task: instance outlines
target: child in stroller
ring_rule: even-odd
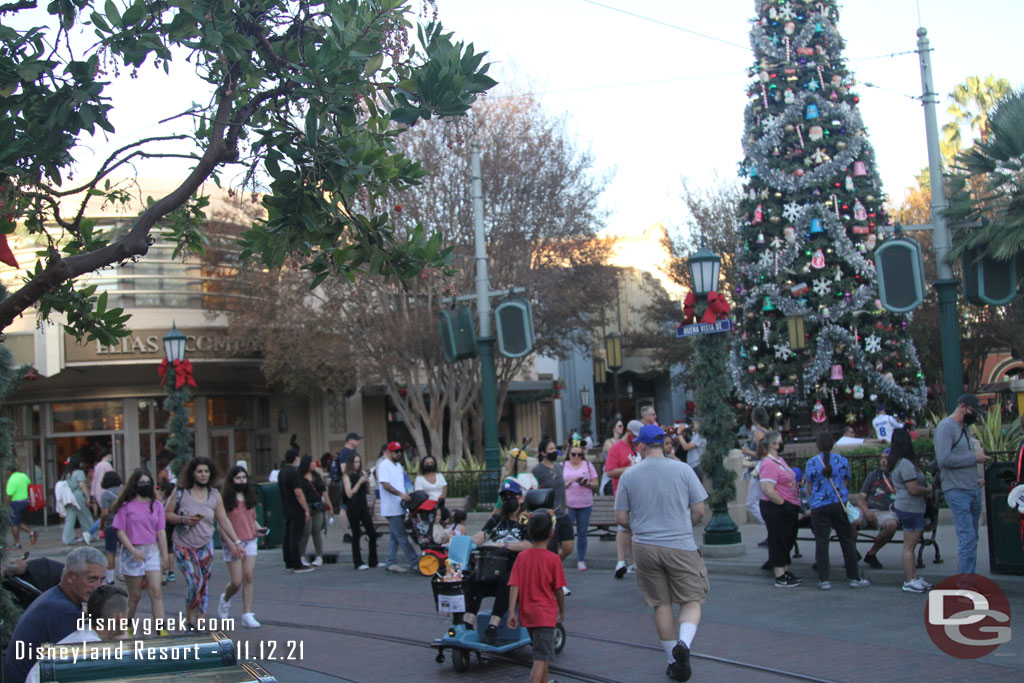
[[[431,500],[425,491],[417,491],[410,494],[410,500],[402,504],[407,508],[406,523],[409,534],[422,551],[422,555],[417,565],[419,572],[425,576],[433,576],[439,572],[447,558],[446,545],[448,538],[444,525],[448,518],[448,510],[439,501]]]

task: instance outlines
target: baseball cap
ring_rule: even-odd
[[[638,435],[641,429],[645,426],[640,420],[632,420],[628,422],[627,429],[629,431],[635,435]]]
[[[520,496],[523,492],[522,486],[517,481],[510,479],[506,479],[503,483],[500,490],[500,494],[504,494],[510,492]]]
[[[645,444],[661,444],[665,438],[665,434],[661,427],[656,425],[648,425],[644,426],[640,429],[636,439],[637,442]]]
[[[402,451],[403,449],[402,445],[398,441],[394,441],[387,444],[387,450],[392,452],[397,451]]]
[[[346,435],[345,439],[346,441],[353,440],[362,440],[363,438],[361,435],[355,432],[351,432]]]
[[[974,394],[963,394],[957,401],[958,405],[964,405],[976,413],[981,414],[983,410],[979,400]]]

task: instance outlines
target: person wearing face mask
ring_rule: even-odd
[[[142,580],[146,580],[153,618],[163,621],[165,616],[162,592],[162,571],[170,567],[166,537],[163,532],[165,525],[165,515],[162,506],[157,503],[153,477],[147,469],[139,468],[134,471],[111,508],[113,515],[112,525],[121,544],[121,569],[124,576],[128,595],[128,619],[134,618],[141,595]]]
[[[440,502],[438,507],[443,507],[447,491],[447,482],[443,474],[438,471],[437,460],[432,455],[427,455],[420,460],[419,473],[414,482],[414,490],[426,492],[431,500]]]
[[[402,549],[410,567],[414,567],[418,563],[419,557],[413,550],[407,537],[405,527],[405,518],[402,503],[410,500],[410,496],[405,491],[405,472],[402,465],[403,459],[403,447],[398,441],[388,443],[382,458],[377,462],[377,476],[380,487],[380,514],[388,521],[390,534],[389,553],[385,565],[386,572],[404,573],[408,570],[397,562],[398,548]]]
[[[254,576],[257,554],[257,539],[266,533],[267,529],[257,524],[255,510],[257,500],[255,490],[249,483],[248,471],[240,465],[235,465],[228,473],[222,494],[225,511],[240,541],[244,556],[239,559],[227,545],[223,549],[223,554],[229,573],[229,582],[220,598],[218,613],[219,619],[227,619],[230,615],[231,599],[241,587],[243,600],[242,626],[249,628],[260,628],[260,624],[255,618],[253,610]]]
[[[547,549],[558,553],[560,560],[565,560],[574,550],[574,536],[573,525],[569,518],[566,500],[566,487],[563,475],[563,468],[555,466],[560,452],[552,439],[544,439],[539,443],[538,454],[542,460],[533,468],[532,473],[536,478],[541,489],[550,489],[554,490],[555,530]],[[582,446],[582,441],[576,443]]]
[[[940,469],[940,476],[943,494],[951,511],[958,541],[958,574],[974,574],[976,569],[979,522],[982,504],[982,491],[983,479],[978,466],[990,462],[992,457],[985,455],[978,440],[971,437],[970,428],[978,419],[983,411],[977,396],[966,393],[958,399],[956,411],[940,422],[935,431],[934,439],[936,459]]]
[[[510,573],[517,553],[532,547],[532,543],[526,539],[526,518],[523,505],[525,499],[522,487],[515,480],[505,480],[501,486],[500,495],[501,502],[500,511],[491,517],[481,531],[473,535],[471,540],[476,545],[502,549],[494,551],[507,553],[507,568]],[[497,629],[509,606],[508,573],[496,578],[478,580],[471,574],[466,586],[466,611],[462,618],[466,628],[475,629],[476,616],[484,597],[495,597],[488,627],[483,632],[481,639],[488,643],[495,643],[497,636]]]

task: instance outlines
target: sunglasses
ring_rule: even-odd
[[[580,452],[570,452],[570,456],[573,457],[582,457],[584,453]]]

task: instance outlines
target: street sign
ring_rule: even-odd
[[[731,331],[732,329],[732,322],[729,318],[723,320],[719,320],[714,323],[698,323],[677,327],[676,332],[677,338],[681,338],[703,334],[708,334]]]

